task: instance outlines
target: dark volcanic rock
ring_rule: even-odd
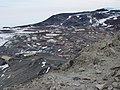
[[[94,11],[81,12],[73,13],[63,13],[54,15],[42,22],[37,23],[28,25],[21,26],[17,26],[14,28],[22,28],[31,27],[31,26],[36,28],[40,27],[38,28],[44,27],[44,29],[47,27],[51,28],[54,27],[62,27],[60,26],[65,27],[82,27],[86,28],[87,27],[91,27],[91,26],[95,28],[97,27],[98,29],[102,28],[106,30],[107,29],[112,30],[110,29],[115,30],[112,28],[116,28],[117,26],[117,29],[120,29],[119,24],[120,10],[111,10],[103,8],[102,9],[98,9]]]
[[[62,58],[48,54],[42,53],[40,53],[33,56],[23,57],[19,58],[21,57],[17,58],[19,57],[14,57],[14,60],[11,61],[8,68],[4,69],[0,74],[0,90],[5,87],[13,86],[14,85],[24,83],[34,78],[39,76],[40,75],[47,73],[48,73],[51,68],[54,67],[54,68],[57,67],[62,64],[66,62],[66,60]]]
[[[6,62],[2,59],[0,59],[0,66],[6,64]]]

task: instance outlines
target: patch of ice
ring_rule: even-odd
[[[47,62],[42,62],[42,66],[40,67],[44,67],[46,63]]]
[[[0,66],[1,69],[3,70],[7,68],[8,67],[10,66],[7,64],[4,65]]]

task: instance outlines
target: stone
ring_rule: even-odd
[[[37,53],[25,53],[23,54],[25,58],[26,57],[27,57],[35,55]]]
[[[77,77],[73,77],[73,80],[81,80],[81,78]]]
[[[42,53],[38,53],[40,54],[36,54],[31,57],[22,57],[20,58],[14,57],[14,61],[11,61],[11,65],[7,68],[6,68],[5,72],[3,72],[5,71],[1,72],[2,77],[0,77],[0,80],[2,80],[2,82],[0,82],[0,90],[1,90],[5,87],[9,87],[13,85],[15,85],[22,84],[31,80],[39,76],[40,75],[42,75],[48,73],[48,70],[49,72],[54,65],[54,67],[58,67],[58,66],[63,64],[67,62],[68,61],[60,57],[58,57],[50,54]],[[47,83],[46,81],[46,84],[50,84],[49,80]],[[47,62],[45,63],[42,62]],[[4,78],[3,76],[4,74]]]
[[[51,87],[50,90],[56,90],[56,89],[55,85],[54,87]]]
[[[0,60],[0,66],[6,64],[5,60],[1,59]]]
[[[102,74],[102,71],[101,71],[97,69],[95,72],[97,74]]]
[[[86,70],[83,68],[79,68],[79,72],[84,72]]]
[[[111,68],[109,69],[114,70],[120,69],[120,65],[116,65],[114,66]]]
[[[113,82],[112,85],[114,88],[119,88],[120,90],[120,82]]]
[[[115,77],[116,75],[116,77],[120,77],[120,71],[119,69],[116,73]]]
[[[106,43],[99,43],[98,47],[99,45],[99,49],[104,49],[106,47]]]
[[[83,80],[91,80],[91,77],[82,77],[84,78],[80,78]]]
[[[4,55],[0,57],[4,60],[5,60],[6,63],[9,63],[12,58],[12,57]]]
[[[63,69],[63,71],[69,68],[73,65],[74,62],[71,60],[69,61],[61,66],[62,67],[60,67],[62,71]]]
[[[98,84],[95,86],[98,90],[102,90],[103,89],[105,84]]]

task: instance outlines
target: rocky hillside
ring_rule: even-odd
[[[4,89],[11,90],[118,90],[120,89],[119,84],[120,86],[119,79],[119,70],[120,66],[119,62],[120,54],[120,34],[118,33],[120,29],[120,10],[109,10],[104,8],[93,11],[74,13],[65,13],[54,15],[42,22],[34,24],[22,26],[12,27],[4,27],[0,32],[0,86],[0,90]]]
[[[33,27],[38,28],[45,27],[43,28],[47,27],[46,28],[50,27],[48,28],[68,27],[75,27],[84,28],[88,27],[86,28],[91,28],[93,27],[99,29],[112,30],[116,30],[120,29],[120,10],[111,10],[103,8],[101,9],[100,9],[93,11],[80,12],[76,13],[65,13],[57,14],[52,16],[46,20],[42,22],[34,24],[22,26],[15,27],[17,28],[21,27],[19,28]]]
[[[22,85],[11,87],[6,88],[5,90],[40,90],[38,89],[43,90],[120,90],[120,32],[118,35],[118,33],[111,37],[111,36],[104,37],[106,38],[104,39],[100,40],[81,50],[76,58],[75,57],[74,63],[71,67],[70,64],[67,63],[62,65],[60,69],[61,70],[54,70],[46,74],[45,75],[33,80],[27,84],[22,86]]]

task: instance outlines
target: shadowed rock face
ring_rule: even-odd
[[[36,54],[32,56],[23,57],[19,57],[19,59],[17,55],[17,57],[13,57],[13,60],[8,63],[9,65],[9,67],[4,68],[0,68],[1,69],[0,72],[0,90],[5,87],[8,87],[14,85],[23,83],[27,82],[32,79],[39,76],[40,75],[44,74],[49,72],[50,69],[54,67],[54,69],[58,67],[58,66],[63,64],[64,63],[68,61],[64,59],[59,57],[48,54],[42,53],[38,53],[40,54]]]

